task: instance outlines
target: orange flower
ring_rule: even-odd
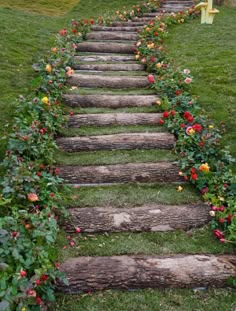
[[[51,73],[52,71],[52,66],[49,64],[47,64],[45,68],[45,70],[47,73]]]
[[[199,168],[200,171],[207,173],[209,173],[210,169],[209,165],[207,164],[209,163],[203,163],[205,164],[201,164]]]
[[[39,200],[39,199],[36,193],[29,193],[27,196],[28,201],[33,202],[35,202]]]

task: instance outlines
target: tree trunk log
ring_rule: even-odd
[[[145,68],[145,66],[141,64],[128,64],[123,63],[119,64],[75,64],[73,67],[74,69],[79,70],[84,70],[111,71],[143,71]]]
[[[60,175],[67,183],[74,184],[96,184],[119,183],[137,183],[160,182],[183,182],[183,179],[179,175],[179,170],[177,165],[172,162],[160,162],[156,163],[138,163],[118,164],[114,165],[92,166],[64,166],[60,167]]]
[[[107,150],[121,150],[144,149],[172,149],[175,142],[175,139],[173,135],[169,133],[162,132],[160,133],[136,133],[114,134],[108,135],[92,136],[70,137],[66,137],[58,138],[57,141],[58,146],[65,151],[70,152],[86,151]]]
[[[107,44],[109,43],[97,42],[82,42],[77,45],[77,52],[89,52],[108,53],[122,53],[133,54],[133,49],[134,45],[133,44],[113,43],[114,42]]]
[[[139,27],[118,27],[102,26],[93,26],[92,25],[91,30],[96,31],[114,31],[131,32],[136,32],[141,28]]]
[[[78,114],[71,116],[68,123],[69,127],[92,126],[99,126],[122,125],[157,125],[162,115],[163,114],[157,113],[105,113],[101,114]]]
[[[75,56],[75,61],[84,62],[95,62],[99,61],[108,62],[129,62],[136,63],[134,55],[121,55],[111,54],[107,54],[105,55],[83,55]]]
[[[73,86],[88,87],[92,88],[97,87],[104,88],[123,89],[131,88],[148,87],[150,84],[147,79],[147,77],[139,76],[141,77],[125,76],[110,76],[90,75],[78,74],[74,74],[73,76],[67,79],[67,84]]]
[[[110,108],[117,109],[115,108],[134,107],[149,107],[153,105],[159,98],[155,95],[99,95],[101,94],[93,95],[79,95],[67,94],[63,96],[65,104],[71,107],[80,107],[84,108],[89,107],[106,108]]]
[[[137,41],[138,37],[138,35],[137,33],[121,32],[117,32],[101,31],[97,31],[95,32],[91,32],[87,34],[86,38],[89,40],[94,40],[98,41],[103,40],[120,40],[120,41],[124,40],[133,41]]]
[[[226,287],[228,279],[232,276],[236,277],[236,256],[230,255],[222,255],[218,256],[210,255],[188,255],[164,256],[143,256],[123,256],[101,257],[87,257],[71,258],[61,265],[61,270],[65,272],[70,285],[68,286],[61,284],[58,287],[60,291],[71,294],[87,291],[114,289],[132,289],[155,288],[177,288],[214,287]]]
[[[201,205],[178,205],[174,206],[158,205],[146,206],[130,208],[97,207],[85,208],[72,208],[68,210],[70,217],[63,225],[63,226],[67,232],[74,232],[76,227],[80,227],[82,231],[87,233],[106,232],[145,232],[149,231],[156,232],[163,232],[175,230],[177,229],[188,230],[194,227],[199,227],[209,222],[210,218],[209,213],[209,208],[205,205]]]
[[[115,26],[122,27],[135,27],[139,26],[140,27],[145,25],[147,23],[138,21],[136,22],[132,21],[128,21],[126,22],[112,22],[110,26],[113,27],[117,27]]]

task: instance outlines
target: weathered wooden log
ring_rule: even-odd
[[[92,88],[96,87],[103,88],[123,89],[132,88],[136,88],[147,87],[151,84],[148,81],[146,76],[110,76],[94,75],[76,74],[72,74],[74,75],[67,79],[67,84],[72,86],[76,86]]]
[[[182,182],[183,180],[179,175],[179,171],[178,167],[175,163],[171,162],[159,162],[157,163],[138,163],[118,164],[114,165],[92,166],[64,166],[60,167],[60,175],[67,183],[74,184],[94,184],[121,183],[136,183],[159,182]]]
[[[163,114],[157,113],[105,113],[101,114],[78,114],[71,116],[68,123],[69,127],[92,126],[99,126],[122,125],[157,125],[162,115]]]
[[[117,27],[115,26],[122,27],[134,27],[132,26],[136,27],[138,26],[140,27],[145,25],[145,23],[143,22],[138,21],[136,22],[132,21],[129,21],[125,22],[113,22],[111,23],[111,27]]]
[[[141,232],[145,231],[160,232],[170,231],[178,229],[187,230],[195,227],[199,227],[209,222],[210,218],[209,213],[209,207],[202,204],[198,205],[177,205],[173,206],[159,205],[145,206],[130,208],[97,207],[87,208],[72,208],[68,210],[70,216],[63,225],[64,229],[68,232],[75,232],[74,228],[79,227],[82,231],[87,233],[106,232]]]
[[[158,99],[156,95],[103,95],[97,94],[99,95],[79,95],[67,94],[63,96],[65,104],[71,107],[81,107],[85,108],[88,107],[107,108],[111,108],[136,107],[148,107],[153,105]]]
[[[82,42],[77,45],[77,52],[89,52],[108,53],[122,53],[133,54],[133,49],[134,45],[132,44],[116,43],[112,42],[108,44],[109,43],[97,42]]]
[[[98,62],[96,61],[102,62],[100,61],[107,62],[127,62],[132,63],[136,62],[135,59],[134,55],[128,55],[110,54],[106,54],[102,55],[96,54],[98,55],[82,55],[76,56],[74,57],[75,61],[80,62]]]
[[[75,64],[73,67],[74,69],[79,70],[84,70],[111,71],[143,71],[145,68],[145,66],[141,64],[132,64],[122,63],[118,63],[116,64]]]
[[[125,40],[134,41],[138,39],[138,34],[134,32],[133,33],[127,32],[120,32],[102,31],[97,31],[95,32],[91,32],[86,35],[86,38],[89,40],[98,40],[96,41],[103,40]]]
[[[61,265],[60,270],[65,272],[70,285],[68,287],[63,284],[58,285],[59,290],[69,294],[73,294],[85,291],[90,291],[110,289],[127,289],[158,288],[180,288],[213,287],[226,287],[230,276],[236,277],[236,256],[230,255],[186,255],[164,256],[149,256],[138,255],[134,256],[122,256],[100,257],[85,257],[71,258]]]
[[[136,26],[130,27],[118,27],[102,26],[93,26],[92,25],[91,30],[96,31],[114,31],[131,32],[135,32],[139,30],[141,28],[137,26],[135,27]]]
[[[67,152],[89,151],[104,150],[121,150],[144,149],[169,149],[173,148],[175,141],[174,135],[166,132],[162,133],[127,133],[95,136],[67,137],[63,137],[56,140],[59,147]]]

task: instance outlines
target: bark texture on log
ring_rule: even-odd
[[[101,184],[112,183],[136,183],[159,182],[183,182],[183,179],[179,175],[179,168],[175,163],[171,162],[160,162],[156,163],[138,163],[118,164],[114,165],[92,166],[64,166],[60,167],[60,175],[67,183],[76,184],[96,184],[103,183]]]
[[[145,232],[149,231],[156,232],[164,232],[179,229],[188,230],[195,227],[199,227],[209,222],[210,221],[209,210],[210,210],[207,205],[177,205],[173,206],[159,205],[154,205],[129,208],[98,207],[84,208],[72,208],[68,210],[70,216],[63,225],[63,226],[67,232],[74,232],[74,228],[79,227],[81,228],[82,232],[90,233],[103,232]]]
[[[132,21],[128,21],[126,22],[113,22],[111,23],[111,27],[117,27],[115,26],[122,27],[135,27],[139,26],[140,27],[145,25],[147,23],[138,21],[136,22]]]
[[[89,70],[108,71],[143,71],[145,68],[145,66],[141,64],[132,64],[123,63],[119,64],[76,64],[72,67],[75,69],[80,70]]]
[[[77,45],[77,49],[75,49],[79,52],[89,52],[108,53],[122,53],[133,54],[133,44],[113,43],[114,42],[107,44],[109,43],[95,42],[82,42]]]
[[[87,54],[89,55],[84,55],[76,56],[74,57],[75,61],[86,62],[95,62],[99,61],[108,62],[129,62],[136,63],[135,61],[135,57],[132,55],[117,55],[113,54],[97,55],[91,55]]]
[[[131,32],[136,32],[141,28],[139,27],[118,27],[102,26],[93,26],[92,25],[91,30],[96,31],[114,31]]]
[[[88,87],[95,88],[93,87],[108,88],[121,89],[145,87],[149,86],[150,84],[147,79],[147,77],[139,76],[141,77],[125,76],[110,76],[92,75],[74,74],[73,76],[67,79],[67,84],[73,86]]]
[[[70,152],[84,151],[107,150],[121,150],[144,149],[170,149],[174,147],[175,139],[173,135],[169,133],[162,132],[160,133],[132,133],[104,135],[95,136],[67,137],[63,137],[56,140],[59,147],[65,151]]]
[[[134,41],[138,39],[138,35],[137,33],[121,32],[100,31],[95,31],[97,32],[91,32],[86,35],[86,38],[89,40],[98,40],[96,41],[103,40],[125,40]]]
[[[72,294],[92,290],[119,289],[166,288],[166,287],[175,288],[216,287],[226,287],[230,276],[236,277],[236,256],[230,255],[222,255],[218,256],[210,255],[188,255],[164,256],[138,256],[123,256],[101,257],[87,257],[71,258],[61,265],[61,270],[65,272],[70,285],[66,286],[60,283],[58,289],[63,292]]]
[[[102,114],[78,114],[71,116],[68,123],[69,127],[92,126],[99,126],[120,125],[158,125],[159,121],[163,114],[157,113],[104,113]]]
[[[111,108],[136,107],[141,107],[152,106],[159,98],[155,95],[99,95],[101,94],[95,95],[79,95],[67,94],[63,96],[65,104],[71,107],[81,107],[85,108],[88,107],[107,108]]]

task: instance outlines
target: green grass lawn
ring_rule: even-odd
[[[200,20],[198,19],[190,23],[181,25],[181,27],[172,27],[168,37],[165,41],[167,48],[168,55],[174,59],[176,64],[182,68],[189,68],[194,78],[193,85],[193,94],[200,96],[199,100],[201,105],[215,122],[219,126],[225,127],[226,132],[224,136],[224,141],[225,145],[229,145],[232,153],[236,157],[236,128],[235,124],[236,102],[236,22],[235,24],[236,9],[223,7],[219,7],[220,13],[216,16],[213,25],[200,24]]]

